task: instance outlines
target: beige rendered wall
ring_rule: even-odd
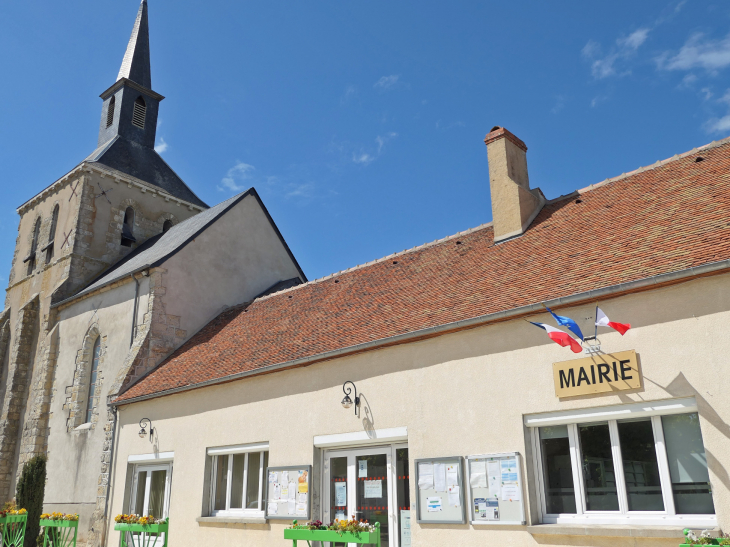
[[[79,543],[85,542],[92,512],[96,509],[98,481],[102,464],[101,457],[105,436],[104,427],[107,417],[107,394],[124,362],[130,347],[135,289],[135,283],[131,281],[116,288],[79,301],[61,310],[58,328],[59,349],[51,407],[50,430],[44,510],[49,512],[56,511],[80,514]],[[74,384],[79,382],[77,356],[84,344],[85,337],[95,327],[103,341],[98,375],[99,381],[97,391],[100,395],[98,406],[90,427],[82,426],[78,428],[68,427],[72,404],[70,398]],[[140,283],[136,322],[141,323],[147,308],[149,278],[141,278]]]
[[[608,331],[599,335],[605,352],[635,349],[640,357],[644,378],[644,389],[626,394],[591,396],[561,401],[554,396],[552,363],[579,357],[549,341],[543,332],[519,319],[295,369],[173,395],[121,407],[110,517],[129,509],[122,506],[125,474],[129,455],[174,451],[174,467],[170,508],[171,532],[176,546],[211,545],[282,546],[284,522],[274,520],[264,525],[202,526],[194,520],[201,515],[206,447],[266,441],[270,442],[270,466],[314,464],[313,436],[407,426],[412,477],[415,458],[516,451],[526,455],[525,414],[691,396],[696,396],[720,526],[730,530],[730,407],[728,371],[730,306],[730,275],[717,275],[666,288],[600,302],[604,310],[635,327],[624,337]],[[557,544],[635,547],[676,546],[678,540],[657,539],[530,535],[523,527],[473,527],[469,525],[418,525],[412,517],[413,546],[460,546]],[[343,381],[354,380],[363,398],[362,420],[340,407]],[[149,416],[156,430],[155,442],[137,437],[138,420]],[[593,305],[561,310],[575,318],[592,317]],[[108,546],[120,541],[116,532],[110,534]],[[527,497],[534,500],[534,491],[528,483]],[[416,492],[411,480],[411,500]]]
[[[217,315],[225,307],[249,301],[279,281],[300,277],[297,269],[254,196],[248,196],[227,212],[179,252],[166,261],[162,267],[168,271],[162,275],[162,283],[166,293],[164,297],[166,313],[180,317],[180,328],[190,337]]]

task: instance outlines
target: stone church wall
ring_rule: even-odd
[[[78,512],[80,516],[78,545],[83,545],[94,536],[92,517],[99,508],[99,497],[105,492],[98,479],[102,468],[102,455],[109,446],[107,397],[130,351],[135,305],[135,283],[128,279],[109,290],[101,291],[61,308],[59,315],[58,331],[59,335],[58,359],[50,409],[50,435],[48,445],[48,479],[45,496],[44,511]],[[91,422],[86,423],[85,415],[88,401],[90,369],[93,345],[97,337],[101,337],[101,350]],[[143,323],[148,304],[149,280],[141,276],[135,324]]]

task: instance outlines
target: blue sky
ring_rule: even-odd
[[[531,183],[552,198],[730,135],[730,5],[721,1],[503,2],[465,1],[263,2],[149,0],[153,89],[167,97],[161,105],[157,147],[164,158],[203,200],[211,205],[255,185],[310,280],[491,221],[484,136],[493,125],[503,125],[526,142]],[[16,207],[74,167],[95,148],[101,105],[98,95],[115,81],[138,6],[137,0],[0,2],[0,174],[0,282],[6,283],[17,232]]]

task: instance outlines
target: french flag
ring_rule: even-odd
[[[601,309],[597,307],[596,310],[596,320],[595,325],[598,326],[610,327],[618,332],[623,336],[632,326],[629,324],[625,324],[611,321]]]
[[[575,339],[567,333],[561,330],[546,324],[530,322],[530,323],[547,331],[549,337],[555,342],[564,347],[570,347],[574,353],[581,353],[583,350],[582,345]]]

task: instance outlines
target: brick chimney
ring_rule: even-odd
[[[539,188],[530,189],[526,157],[527,145],[505,128],[496,126],[488,133],[484,141],[487,147],[493,219],[494,239],[495,243],[524,233],[544,205],[546,200]]]

